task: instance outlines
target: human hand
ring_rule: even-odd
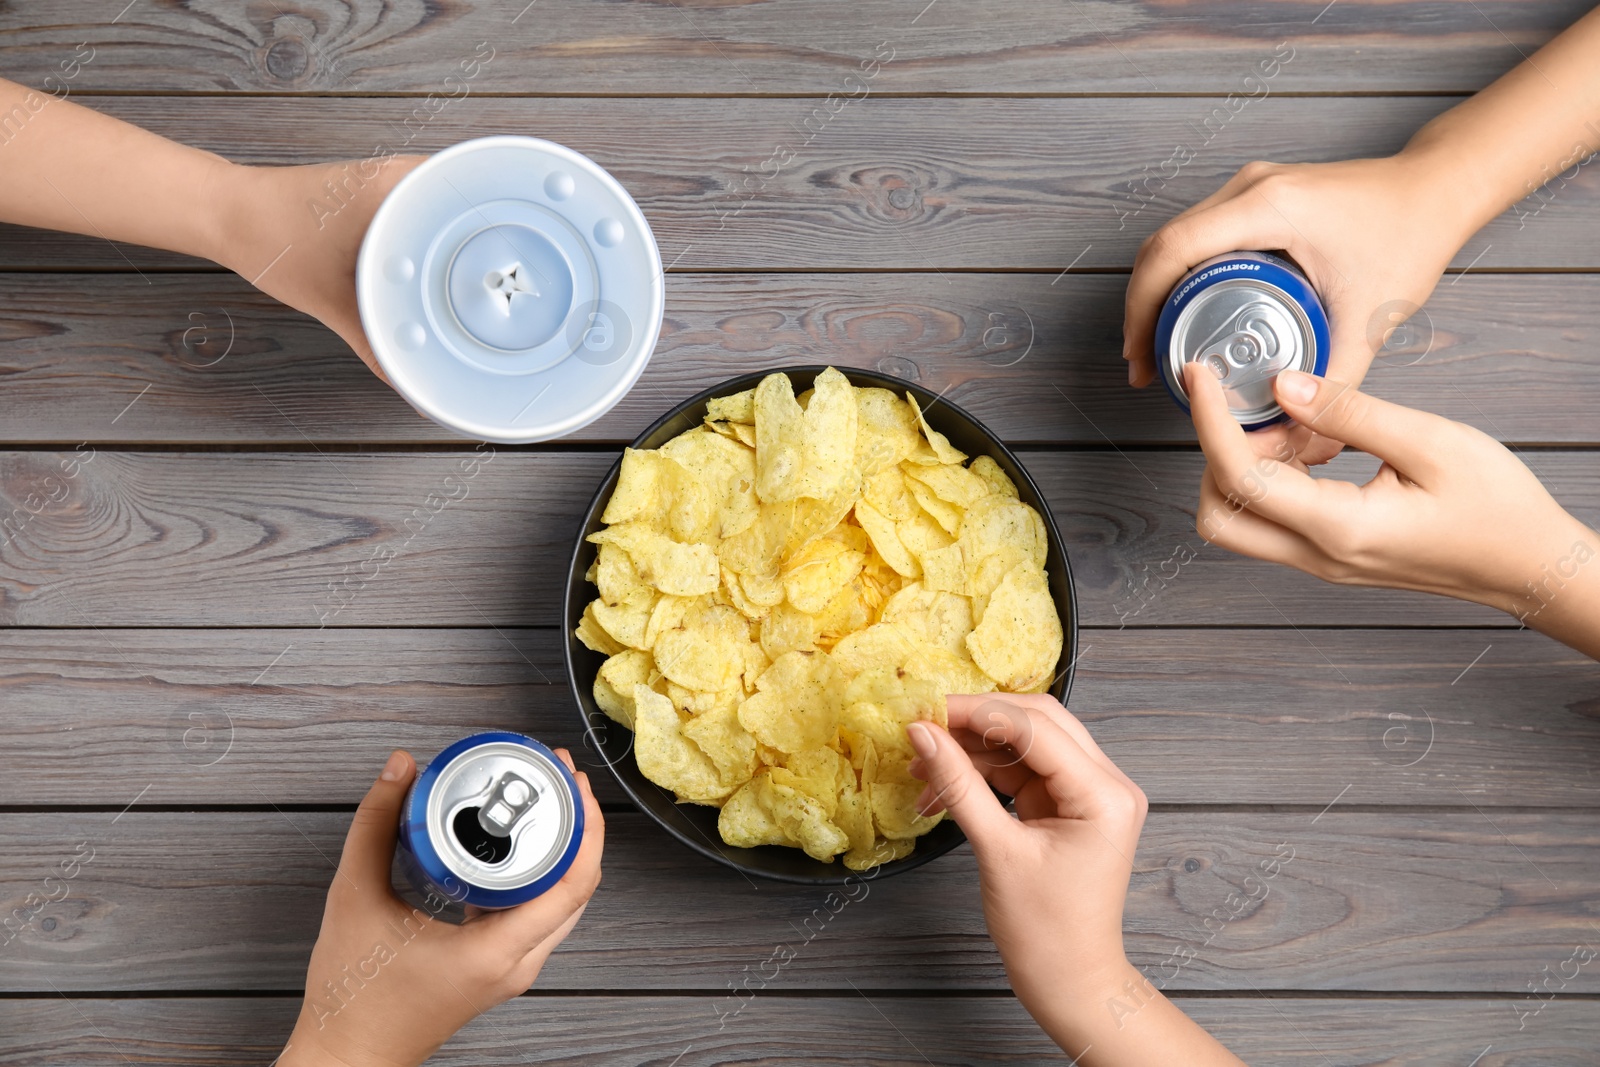
[[[1384,461],[1376,475],[1364,485],[1310,477],[1280,428],[1247,435],[1229,413],[1219,381],[1198,363],[1185,368],[1195,427],[1207,460],[1197,513],[1197,530],[1205,539],[1239,553],[1293,566],[1330,582],[1419,590],[1491,605],[1536,625],[1557,623],[1586,596],[1569,590],[1548,616],[1550,576],[1571,580],[1597,551],[1595,535],[1561,507],[1528,468],[1503,445],[1473,427],[1373,398],[1342,382],[1290,371],[1275,380],[1276,397],[1292,418],[1330,440],[1358,447]],[[1599,617],[1600,602],[1589,607]]]
[[[1147,805],[1143,792],[1106,757],[1081,723],[1056,700],[1046,695],[992,694],[947,698],[949,732],[927,723],[911,723],[907,732],[917,755],[910,772],[929,783],[918,802],[925,815],[947,809],[971,841],[977,859],[986,921],[1018,998],[1043,1024],[1062,996],[1095,1009],[1119,991],[1129,972],[1122,942],[1123,905]],[[989,787],[1014,798],[1017,819],[1011,818]]]
[[[394,185],[427,157],[405,156],[286,167],[228,166],[228,174],[219,180],[232,204],[212,257],[284,304],[314,316],[340,336],[378,377],[387,382],[360,324],[355,287],[356,257],[373,216]]]
[[[1137,255],[1126,294],[1123,358],[1129,362],[1129,383],[1141,387],[1156,380],[1154,336],[1158,315],[1172,289],[1189,269],[1214,256],[1237,250],[1283,250],[1299,265],[1320,296],[1330,319],[1331,339],[1327,376],[1358,385],[1391,331],[1426,302],[1452,257],[1477,226],[1477,219],[1463,215],[1452,198],[1441,194],[1432,165],[1404,152],[1392,157],[1320,164],[1250,163],[1209,197],[1179,214],[1144,242]],[[1338,453],[1338,445],[1297,427],[1289,436],[1302,462],[1323,463]]]
[[[469,907],[467,920],[458,926],[402,902],[391,887],[390,876],[401,806],[417,768],[407,752],[395,751],[354,816],[308,968],[305,999],[294,1031],[279,1062],[284,1067],[410,1067],[420,1064],[472,1017],[529,988],[552,951],[575,925],[599,882],[605,823],[584,773],[574,771],[584,804],[585,833],[578,854],[565,875],[542,896],[509,910],[487,911]],[[436,915],[446,901],[431,897],[426,904]],[[573,770],[570,754],[557,748],[558,757]]]
[[[1191,1067],[1242,1067],[1241,1062],[1173,1005],[1126,959],[1122,939],[1123,910],[1137,842],[1148,807],[1144,793],[1104,755],[1082,724],[1056,700],[1046,695],[988,694],[947,698],[949,732],[925,721],[908,725],[908,736],[917,754],[910,771],[928,783],[917,805],[925,815],[947,809],[969,838],[978,863],[985,919],[1018,999],[1073,1062],[1084,1067],[1160,1067],[1179,1062]],[[990,787],[1013,797],[1016,820],[1009,815]]]

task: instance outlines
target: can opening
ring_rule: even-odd
[[[459,810],[452,822],[452,829],[455,836],[468,853],[486,864],[497,864],[503,862],[512,852],[511,836],[496,836],[486,830],[479,819],[480,807],[470,806]]]

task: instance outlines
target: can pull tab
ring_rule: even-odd
[[[495,837],[508,837],[516,823],[538,800],[539,792],[533,785],[514,773],[508,772],[503,774],[478,812],[478,821],[484,831]]]

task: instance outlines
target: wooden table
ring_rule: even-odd
[[[948,394],[1011,440],[1050,498],[1071,552],[1085,632],[1073,707],[1153,802],[1127,905],[1128,952],[1194,1015],[1251,1063],[1552,1065],[1600,1063],[1600,962],[1572,971],[1575,948],[1600,945],[1600,674],[1591,662],[1484,609],[1405,593],[1337,588],[1204,546],[1192,531],[1200,459],[1187,420],[1159,393],[1129,391],[1117,354],[1124,278],[1139,240],[1251,159],[1327,160],[1394,151],[1419,124],[1490,81],[1587,8],[1581,1],[1128,3],[949,0],[403,2],[286,0],[240,4],[26,0],[0,7],[0,72],[39,86],[85,41],[95,51],[69,84],[81,102],[240,160],[278,164],[367,155],[379,144],[426,152],[484,133],[535,133],[576,147],[616,173],[645,209],[669,266],[666,326],[646,377],[615,411],[574,438],[547,447],[499,448],[461,499],[417,529],[405,525],[471,445],[417,418],[324,330],[208,264],[131,247],[12,228],[0,232],[0,514],[23,505],[73,453],[94,458],[0,545],[0,904],[32,916],[0,952],[0,1064],[268,1063],[289,1029],[337,847],[356,801],[395,744],[426,756],[473,728],[512,727],[583,751],[560,655],[556,602],[577,517],[619,446],[673,402],[736,372],[819,360],[889,371]],[[460,1064],[1023,1064],[1056,1054],[1014,1000],[984,930],[970,852],[881,884],[806,938],[821,892],[748,882],[667,839],[599,774],[610,830],[605,885],[533,991],[469,1026],[437,1059]],[[1600,167],[1589,167],[1474,236],[1425,310],[1432,341],[1380,362],[1368,380],[1376,394],[1459,418],[1516,445],[1561,501],[1592,524],[1600,517]],[[740,1015],[719,1026],[729,992],[782,942],[799,953]],[[1261,859],[1289,856],[1260,904],[1210,926]],[[60,861],[89,855],[57,903],[28,908]],[[1358,477],[1374,462],[1348,455],[1333,470]],[[493,53],[465,83],[460,61]]]

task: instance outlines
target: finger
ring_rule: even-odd
[[[1123,358],[1130,362],[1130,381],[1139,386],[1155,379],[1154,333],[1159,314],[1172,289],[1190,269],[1213,256],[1241,249],[1289,247],[1295,235],[1294,229],[1266,200],[1247,191],[1169,224],[1156,233],[1142,251],[1131,274],[1125,300],[1124,343]]]
[[[1344,447],[1343,443],[1321,435],[1306,427],[1294,425],[1289,430],[1288,439],[1298,461],[1307,467],[1325,464],[1341,453]]]
[[[1228,501],[1216,484],[1209,466],[1203,475],[1196,527],[1197,533],[1208,542],[1238,554],[1293,567],[1315,574],[1319,569],[1315,565],[1325,557],[1306,537]]]
[[[575,776],[584,808],[584,835],[577,856],[560,880],[542,895],[516,907],[485,916],[475,924],[481,937],[506,944],[520,956],[537,948],[576,916],[587,903],[600,881],[605,829],[604,818],[594,797],[588,776],[579,771]]]
[[[1276,455],[1263,455],[1229,410],[1220,382],[1203,364],[1192,363],[1184,367],[1194,426],[1216,486],[1227,499],[1297,533],[1321,523],[1331,525],[1340,519],[1329,511],[1331,487],[1342,484],[1354,491],[1348,483],[1319,482],[1293,464],[1286,438],[1275,441]]]
[[[919,799],[918,809],[928,815],[946,809],[979,851],[997,846],[1004,837],[1016,832],[1016,825],[965,752],[944,729],[933,723],[913,722],[907,726],[907,737],[920,760],[928,786]]]
[[[1039,711],[1049,717],[1064,729],[1089,755],[1106,768],[1120,775],[1120,771],[1098,745],[1082,722],[1053,697],[1046,694],[1008,694],[1003,699],[1014,704]],[[959,704],[964,721],[970,721],[971,715],[989,701],[995,699],[994,693],[973,695],[953,695],[947,698],[947,708]],[[983,744],[982,735],[963,730],[967,736],[976,738],[979,744]]]
[[[564,748],[557,748],[552,751],[567,768],[572,773],[576,776],[577,770],[569,751]]]
[[[1123,792],[1118,776],[1107,770],[1046,713],[1010,701],[1011,694],[993,696],[971,712],[964,708],[949,715],[952,726],[981,733],[990,741],[1008,744],[1037,776],[1044,779],[1061,817],[1091,819],[1113,814],[1108,802],[1112,792]]]
[[[415,762],[406,751],[396,750],[390,756],[380,775],[361,802],[354,816],[343,847],[335,883],[365,895],[392,895],[390,875],[401,810],[407,790],[416,772]]]
[[[1439,416],[1379,400],[1364,393],[1348,383],[1292,371],[1281,372],[1274,384],[1275,396],[1289,416],[1318,433],[1357,448],[1384,460],[1419,484],[1427,485],[1440,471],[1439,461],[1451,423]]]

